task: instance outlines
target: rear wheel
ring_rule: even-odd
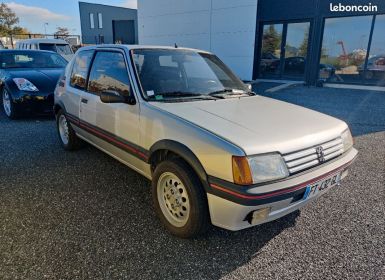
[[[157,166],[153,174],[152,191],[154,206],[157,214],[164,225],[171,233],[179,237],[186,238],[190,238],[203,233],[207,230],[209,223],[209,218],[206,195],[199,179],[191,167],[182,160],[178,159],[163,161]]]
[[[13,119],[17,117],[17,112],[11,96],[7,89],[4,88],[2,91],[2,99],[3,109],[5,113],[8,118]]]
[[[56,116],[57,128],[59,138],[62,145],[65,150],[74,150],[79,149],[82,145],[82,140],[78,137],[68,121],[63,111],[61,109],[57,114]]]

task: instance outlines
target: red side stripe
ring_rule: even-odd
[[[145,154],[136,149],[131,146],[109,136],[93,128],[82,122],[81,122],[73,117],[68,115],[65,116],[70,120],[70,121],[86,130],[90,131],[95,134],[116,144],[121,147],[128,149],[128,150],[146,160],[148,159],[148,156]]]

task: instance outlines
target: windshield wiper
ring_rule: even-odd
[[[211,92],[207,95],[212,96],[219,98],[226,98],[226,96],[236,97],[245,95],[250,96],[255,95],[255,93],[246,91],[244,90],[228,88],[225,88],[223,89]]]
[[[175,91],[173,92],[166,92],[158,93],[148,97],[152,100],[161,101],[165,96],[165,98],[180,99],[201,99],[214,100],[218,98],[202,94],[196,93],[187,92],[179,91]]]

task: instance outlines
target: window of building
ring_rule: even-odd
[[[289,23],[287,26],[287,31],[285,47],[284,58],[284,71],[283,75],[286,77],[301,78],[304,76],[305,72],[306,62],[308,50],[308,44],[310,24],[309,22],[300,22],[298,23]]]
[[[366,71],[362,72],[361,74],[365,79],[367,83],[385,86],[385,31],[385,15],[377,15],[375,21],[370,49],[369,56],[367,64]]]
[[[331,82],[352,83],[361,83],[363,78],[362,75],[366,57],[369,38],[373,16],[356,16],[354,17],[328,18],[325,21],[320,63],[320,78]]]
[[[276,77],[280,75],[280,64],[281,46],[282,40],[283,24],[270,24],[268,25],[264,25],[263,29],[262,42],[262,46],[261,53],[259,70],[261,77]]]
[[[103,27],[102,13],[98,13],[98,25],[99,29],[102,29]]]
[[[94,23],[94,14],[92,13],[89,14],[90,20],[90,28],[93,29],[95,28]]]
[[[89,81],[88,86],[88,91],[97,95],[99,95],[103,92],[108,91],[113,91],[118,93],[123,96],[129,96],[130,90],[130,86],[129,78],[123,54],[116,52],[98,52],[95,57],[90,73]]]
[[[85,89],[87,76],[88,69],[93,55],[93,50],[88,50],[90,51],[82,51],[76,56],[73,67],[71,75],[70,82],[71,86],[80,89]]]

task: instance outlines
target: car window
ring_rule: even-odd
[[[55,53],[42,52],[38,51],[23,51],[19,50],[17,51],[11,51],[0,53],[0,68],[4,69],[15,68],[30,68],[28,69],[37,68],[64,68],[68,63],[59,55]]]
[[[52,51],[56,52],[55,44],[40,43],[39,46],[40,50],[45,50]]]
[[[93,55],[93,51],[91,50],[85,50],[87,51],[82,51],[78,53],[78,54],[75,58],[73,67],[70,80],[70,85],[77,88],[81,89],[85,89],[88,70]]]
[[[93,64],[91,68],[88,86],[88,91],[97,95],[99,95],[103,92],[108,91],[114,91],[118,93],[123,96],[128,96],[130,91],[130,85],[129,78],[124,57],[122,53],[116,52],[109,52],[101,51],[96,54]]]
[[[72,51],[69,45],[67,44],[57,44],[56,47],[57,54],[58,53],[62,55],[68,55],[72,54]]]

